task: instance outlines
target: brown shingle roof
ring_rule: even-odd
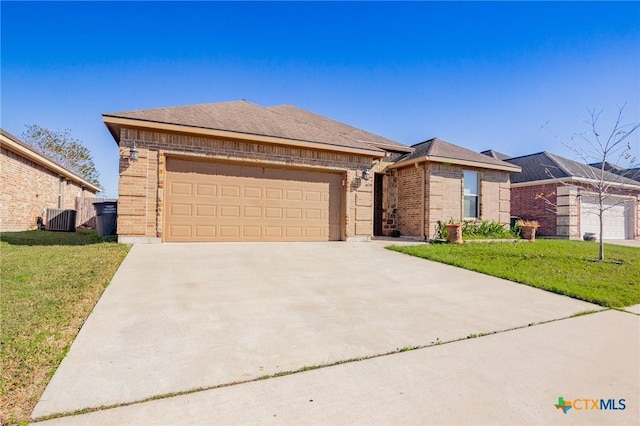
[[[219,103],[130,111],[103,114],[104,117],[113,117],[177,125],[204,129],[219,130],[245,134],[266,136],[298,141],[311,142],[342,147],[365,149],[369,151],[382,151],[363,142],[342,135],[329,129],[314,125],[286,114],[277,112],[246,101],[232,101]]]
[[[290,116],[318,127],[330,130],[341,135],[367,144],[376,147],[391,151],[402,152],[410,152],[413,150],[408,146],[372,133],[366,131],[299,108],[292,105],[280,105],[276,106],[268,107],[269,110],[278,112]]]
[[[458,146],[436,138],[432,138],[424,142],[412,146],[414,152],[406,155],[397,161],[395,165],[402,165],[404,162],[410,164],[411,162],[425,160],[423,161],[452,162],[461,161],[467,163],[476,163],[477,167],[482,167],[514,171],[518,171],[519,167],[483,154]]]

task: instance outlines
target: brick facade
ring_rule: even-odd
[[[167,156],[175,156],[213,160],[246,162],[265,165],[302,167],[322,171],[343,172],[345,177],[344,200],[343,233],[346,239],[369,239],[373,232],[373,178],[365,181],[361,177],[361,171],[372,164],[373,158],[369,156],[317,150],[299,147],[283,146],[246,141],[126,128],[121,128],[120,149],[120,168],[118,212],[118,233],[123,241],[134,238],[138,241],[162,241],[165,170]],[[135,141],[139,154],[138,162],[129,161],[129,150]]]
[[[429,239],[435,235],[438,221],[446,221],[450,220],[463,221],[463,171],[470,170],[479,172],[480,186],[480,220],[496,221],[505,225],[509,225],[510,213],[510,185],[509,172],[436,163],[426,162],[397,169],[390,179],[390,185],[397,193],[397,228],[402,235]]]
[[[511,187],[511,215],[519,217],[526,220],[535,220],[539,222],[540,226],[536,233],[540,236],[557,236],[557,224],[556,211],[558,183],[542,184],[533,186],[515,187]]]
[[[7,232],[33,229],[37,228],[37,217],[42,216],[44,219],[44,212],[48,208],[56,208],[75,209],[75,197],[95,197],[94,193],[82,188],[79,184],[60,176],[56,173],[2,146],[0,150],[0,181],[2,185],[0,200],[0,231]]]

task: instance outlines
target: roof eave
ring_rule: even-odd
[[[335,145],[327,143],[283,138],[282,137],[245,133],[219,129],[215,129],[175,124],[140,119],[126,118],[108,114],[103,114],[103,121],[118,144],[120,139],[117,130],[123,126],[170,131],[172,132],[193,134],[251,141],[290,146],[311,148],[328,151],[332,151],[371,156],[377,158],[382,158],[385,153],[382,149],[374,148],[368,149]]]
[[[513,165],[511,166],[502,165],[458,159],[427,155],[403,161],[398,162],[389,166],[390,168],[394,169],[411,165],[416,163],[427,162],[442,163],[460,165],[465,166],[503,171],[513,173],[519,173],[522,169],[518,166]]]

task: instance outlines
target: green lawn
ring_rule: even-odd
[[[2,328],[0,358],[2,365],[0,380],[0,424],[22,422],[26,420],[56,368],[65,355],[75,337],[118,267],[128,252],[130,246],[114,243],[114,237],[98,238],[95,231],[79,230],[74,233],[39,231],[31,231],[16,233],[3,233],[0,237],[0,287]]]
[[[605,255],[608,259],[603,262],[596,261],[598,254],[598,245],[590,242],[561,240],[548,240],[540,239],[532,243],[519,242],[511,243],[496,242],[492,243],[438,244],[414,246],[390,246],[389,249],[491,275],[594,303],[607,307],[622,307],[640,303],[640,249],[605,244]]]

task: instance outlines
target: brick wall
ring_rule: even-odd
[[[373,179],[362,180],[360,171],[372,163],[372,157],[350,154],[232,140],[123,128],[121,132],[118,219],[118,232],[120,236],[162,238],[165,166],[167,155],[177,155],[195,158],[250,162],[255,164],[300,166],[322,170],[344,172],[346,177],[345,188],[343,227],[346,238],[369,238],[373,231]],[[133,162],[128,161],[129,149],[135,141],[139,154],[139,161]]]
[[[520,217],[527,220],[535,220],[540,223],[540,227],[537,231],[537,235],[544,236],[557,236],[557,222],[556,213],[557,195],[558,183],[551,184],[543,184],[532,186],[511,188],[511,215]]]
[[[95,197],[93,193],[82,189],[77,183],[64,179],[61,184],[59,175],[13,152],[2,147],[0,154],[0,182],[2,182],[0,197],[0,231],[19,231],[37,228],[37,216],[43,216],[43,211],[47,208],[59,208],[59,194],[60,196],[60,208],[75,209],[75,197]]]
[[[412,165],[397,170],[395,178],[397,186],[397,228],[403,236],[421,237],[422,203],[421,199],[423,188],[423,169]]]
[[[397,204],[398,228],[403,235],[421,237],[422,229],[421,223],[422,217],[422,173],[424,173],[425,184],[424,189],[425,198],[424,203],[424,232],[427,237],[433,237],[436,233],[438,221],[463,220],[463,170],[474,170],[479,172],[480,184],[480,220],[496,221],[508,226],[510,218],[510,180],[508,172],[480,169],[435,163],[424,163],[416,167],[414,165],[399,169],[394,177],[397,190]]]

